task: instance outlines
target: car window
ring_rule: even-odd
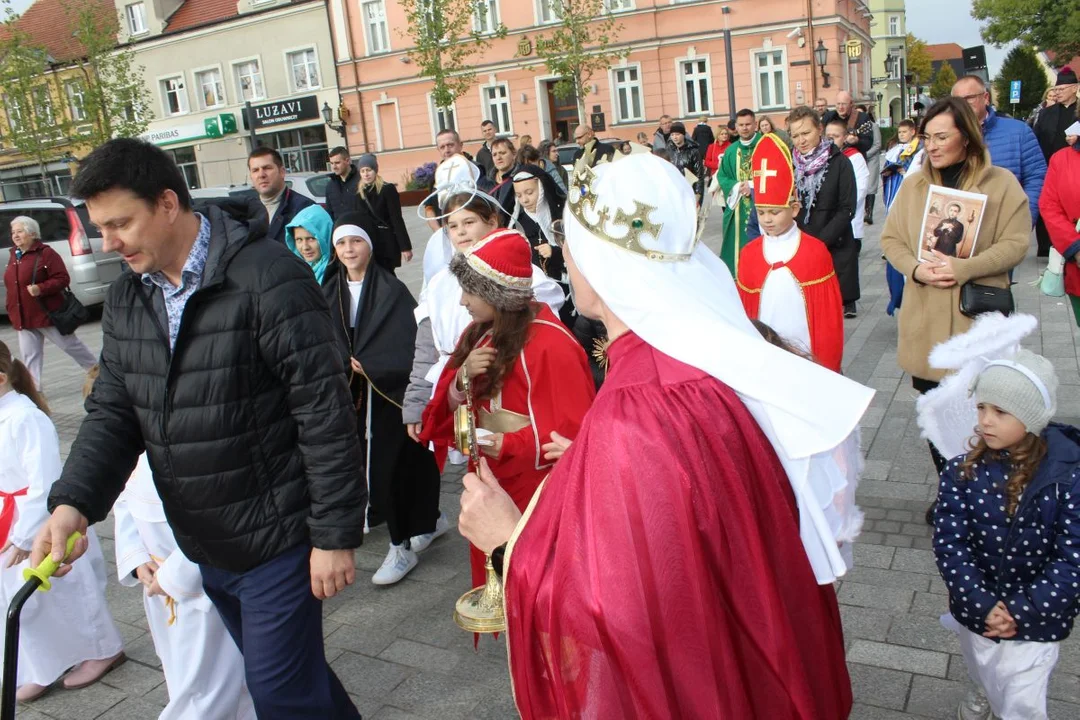
[[[88,210],[85,205],[75,206],[76,212],[88,237],[93,238],[97,238],[102,237],[100,231],[90,220]]]
[[[330,179],[328,175],[319,175],[307,179],[307,187],[314,196],[319,197],[326,197],[326,189],[329,183]]]
[[[560,147],[558,150],[559,163],[562,165],[568,165],[572,164],[574,155],[577,150],[577,146],[569,146],[565,147]]]
[[[10,222],[17,216],[28,216],[37,221],[41,228],[42,239],[46,242],[65,241],[69,238],[71,227],[65,211],[62,207],[40,208],[0,208],[0,249],[12,247]]]

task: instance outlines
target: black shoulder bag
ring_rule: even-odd
[[[960,312],[966,316],[974,317],[984,313],[999,312],[1006,316],[1010,315],[1015,309],[1014,300],[1010,288],[1001,288],[978,284],[970,280],[961,287],[960,296]]]
[[[89,310],[79,301],[71,291],[69,287],[65,287],[62,292],[63,301],[58,309],[54,311],[49,310],[43,301],[40,295],[36,298],[49,318],[53,326],[63,335],[72,335],[79,326],[87,322],[90,318]],[[37,272],[41,254],[39,253],[35,259],[32,277],[33,284],[37,284]],[[46,273],[48,269],[46,265]]]

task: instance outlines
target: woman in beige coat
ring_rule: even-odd
[[[920,127],[925,142],[926,158],[921,170],[904,181],[890,210],[880,242],[887,259],[907,280],[899,316],[898,363],[912,378],[913,387],[922,394],[937,386],[945,372],[929,367],[928,355],[935,346],[968,329],[973,320],[960,312],[960,288],[969,281],[1000,288],[1010,287],[1008,272],[1022,261],[1030,245],[1031,219],[1026,195],[1012,172],[992,166],[976,116],[963,99],[945,98],[932,105]],[[917,259],[924,211],[931,184],[987,195],[988,199],[971,258],[950,257],[931,249],[923,251],[923,263]],[[931,453],[939,474],[946,462],[931,443]],[[930,523],[932,508],[926,515]]]

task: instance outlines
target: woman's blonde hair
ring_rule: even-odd
[[[373,185],[375,195],[380,194],[385,183],[381,175],[377,174],[375,181],[372,185]],[[361,182],[358,186],[357,194],[367,199],[367,189],[369,186]]]
[[[920,134],[926,136],[926,127],[931,120],[940,115],[951,115],[955,125],[965,140],[967,155],[960,177],[957,190],[969,190],[990,164],[990,157],[983,138],[980,124],[974,112],[965,100],[955,97],[948,97],[935,102],[928,111],[920,126]],[[927,160],[923,165],[923,171],[934,185],[943,185],[941,173]]]

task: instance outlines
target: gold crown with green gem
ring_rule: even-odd
[[[633,212],[628,213],[618,206],[611,215],[610,207],[596,208],[598,197],[594,189],[594,184],[597,178],[592,168],[595,146],[585,151],[576,164],[571,177],[568,195],[568,204],[570,211],[580,224],[594,236],[621,248],[643,256],[650,260],[666,262],[682,261],[690,258],[692,253],[666,253],[648,249],[641,241],[643,234],[659,239],[663,224],[651,221],[650,215],[657,207],[633,200]],[[617,237],[611,235],[606,231],[609,224],[625,227],[627,231],[625,235]],[[590,215],[596,219],[590,221]]]

